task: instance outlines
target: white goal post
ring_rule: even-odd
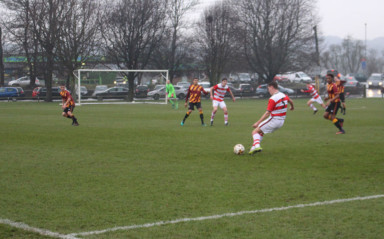
[[[169,70],[147,70],[143,69],[139,70],[110,69],[76,69],[73,73],[77,81],[77,86],[75,87],[77,98],[77,105],[86,104],[126,104],[137,103],[160,104],[167,104],[168,98],[166,93],[163,101],[154,101],[149,98],[136,100],[136,98],[132,102],[111,100],[111,101],[100,102],[94,97],[87,97],[87,100],[82,100],[81,86],[85,86],[81,82],[86,78],[86,74],[95,73],[101,74],[110,73],[114,73],[114,75],[121,73],[128,73],[132,72],[136,73],[160,75],[160,83],[165,86],[166,82],[169,78]],[[108,85],[108,89],[117,87],[115,79],[113,86],[110,81],[109,84],[103,83],[100,76],[100,84],[104,85]]]

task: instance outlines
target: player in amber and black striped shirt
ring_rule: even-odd
[[[202,91],[206,96],[209,93],[205,91],[202,86],[198,85],[198,80],[199,79],[195,78],[193,80],[193,84],[188,88],[188,92],[186,96],[185,108],[188,104],[188,99],[189,101],[189,105],[188,110],[184,118],[181,123],[181,126],[183,126],[186,120],[194,109],[195,107],[199,110],[202,126],[206,126],[204,122],[204,118],[202,109],[201,104],[201,95]]]
[[[341,112],[344,116],[346,112],[345,97],[345,93],[344,95],[345,88],[344,84],[346,83],[346,80],[340,78],[340,74],[338,74],[337,79],[335,76],[337,86],[339,91],[339,95],[341,103],[340,107],[341,111]]]
[[[73,113],[75,107],[75,103],[69,91],[68,92],[63,84],[62,86],[60,86],[61,91],[60,94],[62,98],[62,104],[63,114],[62,112],[63,117],[66,117],[72,119],[72,125],[77,126],[79,125],[76,118]]]
[[[328,97],[324,100],[328,100],[326,104],[327,108],[326,107],[326,111],[324,114],[324,118],[328,120],[328,119],[332,121],[334,124],[339,130],[336,134],[345,134],[345,132],[343,128],[344,119],[340,118],[336,118],[336,115],[340,106],[340,98],[339,91],[337,85],[333,82],[335,77],[331,74],[327,74],[326,78],[327,80],[327,87]]]

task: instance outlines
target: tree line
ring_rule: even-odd
[[[21,0],[0,0],[1,6],[7,11],[2,17],[2,27],[6,35],[5,43],[7,51],[14,54],[21,53],[26,56],[32,87],[37,76],[43,75],[48,90],[47,101],[51,101],[52,74],[56,72],[66,79],[67,87],[74,87],[75,80],[72,73],[93,56],[103,56],[121,69],[168,69],[171,80],[182,74],[180,65],[192,65],[204,72],[213,85],[217,83],[222,75],[232,72],[253,72],[258,74],[262,81],[270,82],[276,74],[284,72],[309,69],[316,65],[318,57],[315,47],[315,41],[313,29],[319,22],[315,11],[315,0],[225,0],[219,1],[205,9],[198,19],[191,19],[191,14],[196,8],[199,0]],[[352,66],[354,60],[336,53],[339,49],[334,48],[321,53],[321,62],[325,67],[344,69],[339,59],[351,61]],[[129,88],[129,100],[133,99],[134,81],[137,73],[127,73]]]

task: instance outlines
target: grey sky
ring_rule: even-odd
[[[367,38],[368,40],[380,37],[384,37],[384,0],[317,0],[317,7],[316,11],[321,18],[321,23],[319,27],[320,31],[326,36],[337,36],[343,38],[347,36],[351,36],[356,39],[365,40],[365,23],[367,23]],[[195,16],[206,7],[218,0],[200,0],[200,4],[196,8],[194,12]]]

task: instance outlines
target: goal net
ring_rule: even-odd
[[[165,85],[168,78],[168,70],[131,70],[95,69],[79,69],[73,72],[76,78],[76,84],[75,89],[77,98],[76,103],[80,105],[85,104],[127,104],[138,103],[161,104],[166,104],[168,99],[165,93]],[[133,73],[135,74],[133,94],[133,101],[128,101],[129,97],[129,91],[128,74]]]

